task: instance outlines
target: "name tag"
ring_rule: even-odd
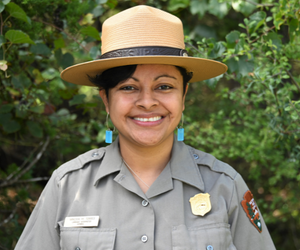
[[[74,217],[66,217],[64,223],[64,227],[97,227],[99,223],[99,216],[87,216],[79,217],[81,216],[78,216]]]

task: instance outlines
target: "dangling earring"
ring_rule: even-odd
[[[177,140],[180,141],[184,141],[184,135],[183,120],[183,114],[182,112],[182,117],[181,121],[182,119],[181,125],[182,126],[178,128],[177,126]]]
[[[107,127],[105,141],[107,143],[112,143],[112,137],[113,131],[111,131],[108,125],[108,119],[109,113],[107,113],[106,120],[106,125]]]

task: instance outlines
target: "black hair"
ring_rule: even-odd
[[[112,68],[105,70],[102,74],[98,74],[94,77],[88,76],[90,82],[99,87],[100,90],[104,89],[107,97],[108,99],[108,95],[109,89],[113,88],[118,84],[126,80],[132,76],[136,69],[137,65],[128,65],[124,66],[121,66]],[[189,82],[193,75],[193,73],[191,72],[187,72],[184,68],[177,66],[175,66],[180,72],[183,78],[183,95],[185,94],[186,90],[186,86],[188,82]]]

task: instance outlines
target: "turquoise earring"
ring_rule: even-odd
[[[107,143],[112,143],[112,139],[113,131],[111,131],[108,125],[108,119],[109,113],[107,113],[106,120],[106,125],[107,127],[105,141]]]
[[[182,119],[181,126],[179,129],[177,126],[177,140],[180,141],[184,141],[184,135],[183,120],[183,114],[182,112],[182,117],[181,121]]]

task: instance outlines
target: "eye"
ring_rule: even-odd
[[[163,90],[167,90],[172,89],[172,87],[168,85],[162,85],[158,87],[158,89]]]
[[[136,89],[132,86],[124,86],[120,88],[121,90],[132,91],[130,90],[134,90]]]

